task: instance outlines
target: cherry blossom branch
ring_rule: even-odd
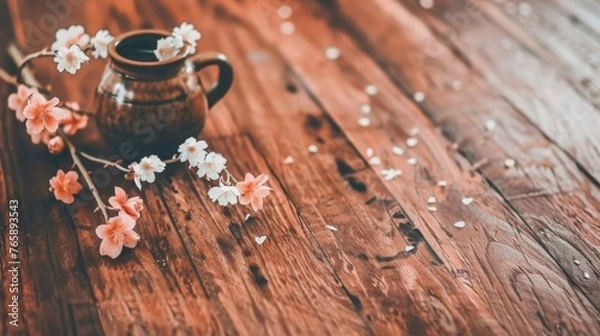
[[[20,83],[21,74],[26,66],[27,66],[29,62],[37,58],[46,57],[54,57],[55,55],[56,54],[52,51],[47,50],[49,49],[44,48],[44,49],[38,52],[32,53],[24,57],[21,63],[18,63],[19,65],[17,72],[15,76],[17,83]]]
[[[106,206],[102,200],[87,170],[79,158],[77,154],[77,149],[69,139],[67,135],[59,128],[57,132],[68,146],[69,152],[75,164],[80,172],[93,195],[99,208],[102,213],[105,220],[108,221],[109,217],[107,211]]]
[[[180,162],[179,157],[176,155],[174,155],[171,159],[165,160],[162,161],[166,164],[168,164],[176,163]]]
[[[108,166],[116,168],[121,171],[125,173],[130,173],[133,171],[130,169],[125,167],[120,164],[121,160],[113,161],[106,160],[89,154],[81,151],[78,151],[80,155],[90,161],[103,164],[105,168]],[[179,157],[175,154],[171,159],[163,160],[164,163],[167,164],[179,163]]]
[[[36,80],[32,73],[26,68],[24,68],[21,73],[21,75],[24,79],[24,83],[29,86],[36,89],[42,93],[49,93],[49,91],[41,87],[40,83]],[[8,47],[7,51],[9,55],[15,64],[21,64],[25,57],[20,50],[15,44],[11,42]],[[10,82],[10,84],[13,84],[16,88],[19,84],[15,75],[14,78],[14,82]]]
[[[100,197],[95,186],[92,181],[90,176],[87,170],[77,155],[77,149],[69,139],[69,138],[60,127],[57,131],[68,147],[70,154],[75,164],[78,168],[82,175],[84,180],[88,186],[94,197],[98,206],[102,213],[105,220],[108,221],[109,217],[106,208],[106,206]],[[13,44],[11,44],[8,49],[8,53],[16,64],[25,64],[28,56],[24,58],[19,49]],[[25,80],[33,86],[39,86],[39,84],[31,72],[27,68],[23,67],[21,71]]]
[[[226,171],[227,177],[226,183],[229,183],[230,179],[231,180],[235,183],[237,184],[238,182],[229,171],[228,169],[224,169],[225,173]]]
[[[123,166],[122,160],[111,161],[79,151],[68,136],[87,126],[88,116],[95,113],[80,110],[76,103],[59,103],[57,97],[47,101],[45,96],[51,96],[51,87],[41,88],[27,66],[34,59],[53,56],[58,71],[74,74],[80,70],[82,64],[91,60],[84,54],[92,49],[94,58],[107,58],[107,47],[113,38],[107,30],[100,30],[90,39],[81,25],[73,25],[66,29],[60,29],[56,34],[57,40],[49,48],[24,56],[14,44],[9,45],[8,52],[18,66],[16,75],[12,76],[0,68],[0,79],[18,87],[18,91],[9,97],[9,107],[17,112],[17,118],[21,121],[28,118],[27,129],[39,131],[31,136],[34,143],[45,142],[50,153],[58,154],[67,146],[74,164],[66,174],[60,169],[50,181],[51,190],[57,199],[68,204],[73,203],[73,196],[81,191],[81,185],[77,182],[78,174],[72,170],[76,167],[92,194],[105,220],[105,224],[99,225],[96,235],[103,241],[100,245],[100,254],[115,258],[120,254],[124,245],[133,249],[140,236],[132,230],[143,209],[143,202],[139,196],[128,198],[123,188],[115,187],[115,196],[110,201],[111,206],[107,206],[101,198],[89,172],[84,165],[81,158],[97,163],[104,164],[103,168],[113,167],[126,174],[126,179],[132,180],[141,191],[143,182],[155,182],[155,174],[163,172],[167,164],[188,162],[191,168],[197,168],[197,175],[210,181],[220,180],[219,186],[212,187],[208,192],[208,198],[222,206],[233,205],[239,203],[245,205],[250,204],[255,211],[262,209],[263,200],[272,189],[264,185],[269,179],[267,175],[261,174],[256,177],[248,173],[243,181],[238,183],[226,167],[227,160],[219,153],[204,151],[208,146],[205,141],[191,137],[178,147],[178,153],[163,161],[156,155],[149,155],[127,167]],[[189,45],[188,51],[193,52],[201,35],[193,26],[184,22],[181,26],[174,28],[172,35],[157,41],[157,49],[153,51],[159,61],[179,53],[185,44]],[[31,115],[43,113],[47,113],[48,120],[60,125],[54,134],[55,127],[48,128],[44,119],[43,128],[33,124]],[[109,218],[108,210],[113,211],[121,210],[116,217]],[[223,181],[223,170],[226,175],[226,182]],[[74,112],[69,114],[59,108]],[[30,88],[38,88],[37,93]],[[231,181],[237,184],[231,186]],[[126,208],[126,214],[121,213]],[[84,45],[85,41],[92,42]]]
[[[119,164],[120,161],[116,161],[114,162],[99,158],[91,155],[84,152],[79,151],[82,157],[83,157],[91,161],[99,163],[104,164],[104,167],[109,166],[116,168],[125,173],[131,173],[131,170]]]

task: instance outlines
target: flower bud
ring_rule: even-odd
[[[65,146],[64,140],[59,136],[56,136],[49,140],[48,145],[48,149],[50,153],[55,154],[59,154],[64,150]]]

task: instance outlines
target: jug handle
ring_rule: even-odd
[[[192,63],[195,71],[198,72],[209,66],[215,65],[218,66],[219,72],[218,79],[207,92],[208,107],[210,108],[214,105],[227,93],[231,86],[233,81],[233,70],[227,58],[224,54],[216,52],[204,52],[193,56],[189,58]]]

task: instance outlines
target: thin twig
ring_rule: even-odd
[[[107,211],[106,206],[102,200],[87,170],[77,155],[77,151],[75,146],[71,142],[66,134],[59,128],[57,132],[63,139],[67,145],[69,149],[70,154],[75,164],[82,175],[88,187],[92,193],[95,199],[99,209],[100,209],[106,221],[109,219]]]
[[[168,164],[176,163],[180,162],[180,160],[178,156],[176,155],[174,155],[171,159],[165,160],[162,161],[166,164]]]
[[[228,184],[230,179],[234,181],[233,182],[237,184],[238,182],[229,171],[229,170],[225,168],[224,170],[227,174],[227,182]]]
[[[91,155],[84,152],[79,151],[80,154],[85,158],[91,161],[104,164],[105,166],[109,166],[114,167],[125,173],[131,173],[131,170],[122,166],[117,162],[114,162],[99,158]]]
[[[106,208],[106,206],[100,197],[95,186],[92,181],[87,170],[77,155],[76,147],[72,144],[67,135],[59,128],[57,132],[65,142],[69,148],[70,154],[75,164],[78,168],[95,199],[98,206],[102,213],[105,220],[108,221],[108,214]],[[8,49],[8,53],[16,64],[24,64],[24,57],[16,45],[10,44]],[[22,73],[23,77],[29,85],[36,87],[40,86],[39,82],[35,78],[28,68],[23,68]]]
[[[21,75],[25,81],[25,84],[33,88],[37,88],[39,92],[43,93],[47,92],[36,79],[33,75],[29,68],[23,68]],[[7,51],[10,57],[11,57],[15,64],[21,64],[25,57],[18,47],[14,43],[10,43],[8,47]],[[16,82],[16,76],[15,79]]]
[[[18,83],[20,83],[21,74],[23,70],[28,64],[31,61],[37,58],[44,57],[51,57],[55,56],[55,53],[46,49],[41,50],[41,51],[27,55],[22,61],[19,65],[17,72],[15,76]]]

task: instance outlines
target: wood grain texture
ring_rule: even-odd
[[[481,76],[471,70],[472,65],[463,60],[464,56],[456,56],[455,51],[437,40],[417,18],[396,2],[378,1],[379,6],[360,6],[361,19],[356,18],[356,8],[350,11],[350,5],[340,1],[340,6],[349,23],[358,25],[354,29],[364,28],[358,38],[364,49],[374,48],[378,62],[388,69],[388,74],[402,89],[412,93],[422,90],[427,93],[427,99],[422,105],[424,112],[438,124],[446,136],[458,145],[459,150],[473,163],[486,159],[487,163],[481,167],[482,173],[518,212],[541,242],[551,240],[549,244],[543,244],[565,270],[572,272],[570,278],[580,284],[592,301],[598,307],[597,285],[584,280],[582,271],[573,266],[573,259],[585,258],[591,271],[595,272],[598,268],[597,249],[597,215],[587,213],[596,211],[598,202],[595,182],[587,178],[572,161],[527,122],[513,107],[495,93]],[[398,50],[402,45],[421,57],[423,62],[419,72],[400,72],[401,68],[414,65],[410,52],[407,58],[395,58],[392,50]],[[361,26],[365,15],[371,15],[383,22],[381,30],[371,29]],[[483,131],[483,126],[488,119],[497,120],[499,125],[491,135]],[[505,170],[502,166],[505,158],[514,158],[520,163],[516,170]],[[457,95],[451,87],[451,81],[458,78],[468,89]],[[395,39],[387,43],[371,44],[393,31]],[[438,51],[435,57],[430,57],[421,41],[425,41]],[[556,206],[547,207],[532,206],[539,197],[543,205],[550,201]],[[588,217],[572,217],[571,211],[584,214]],[[564,205],[575,205],[580,210],[570,210]],[[570,250],[571,256],[565,255],[565,250]],[[566,226],[561,223],[573,223]],[[567,236],[568,230],[574,230]]]
[[[533,6],[532,12],[537,14],[535,18],[504,14],[501,7],[482,1],[477,2],[463,1],[441,1],[436,4],[436,11],[424,11],[415,6],[407,6],[427,22],[448,46],[460,52],[467,63],[472,66],[471,70],[487,80],[498,94],[533,123],[553,142],[574,158],[596,181],[600,181],[599,168],[600,139],[595,132],[600,126],[600,116],[597,112],[598,105],[594,97],[595,80],[589,78],[597,76],[588,55],[599,51],[597,41],[581,32],[571,25],[566,24],[566,19],[547,9],[547,5]],[[473,29],[481,34],[472,34]],[[560,95],[552,94],[559,91]]]
[[[412,3],[390,0],[351,1],[342,0],[290,2],[295,32],[288,36],[279,32],[278,0],[153,1],[112,1],[74,3],[57,25],[84,24],[90,33],[105,27],[115,34],[137,28],[170,28],[186,20],[204,33],[198,49],[225,52],[236,70],[236,81],[230,93],[210,112],[203,135],[213,149],[227,156],[233,174],[267,172],[274,190],[262,213],[241,207],[219,208],[205,196],[210,186],[183,167],[170,167],[156,183],[142,190],[147,209],[137,227],[143,241],[114,261],[99,256],[94,227],[101,222],[88,191],[83,191],[76,207],[64,207],[43,191],[52,173],[71,164],[67,156],[52,157],[30,143],[27,134],[8,112],[0,120],[0,202],[21,198],[23,324],[16,334],[66,334],[383,335],[489,335],[560,334],[594,335],[600,333],[600,226],[596,126],[598,106],[591,86],[598,71],[584,51],[560,38],[551,26],[532,26],[486,1],[465,26],[454,27],[467,1],[436,1],[433,9],[427,11]],[[551,6],[533,0],[533,11],[594,51],[599,41],[594,2],[553,0]],[[10,0],[0,19],[13,19],[12,29],[0,28],[0,43],[13,36],[30,50],[53,41],[52,30],[42,31],[38,23],[50,10],[47,4],[33,6]],[[58,75],[41,61],[35,65],[36,76],[59,94],[92,109],[91,94],[104,65],[100,62],[88,63],[77,76]],[[566,134],[555,134],[551,121],[573,102],[592,112],[573,122]],[[109,152],[93,126],[77,139],[88,152]],[[522,64],[504,54],[501,40],[507,36],[530,56]],[[114,183],[135,194],[133,184],[112,173],[100,187],[103,198],[109,197]],[[372,105],[371,127],[360,127],[357,122],[363,102]],[[401,168],[404,175],[392,182],[381,178],[382,168]],[[325,48],[338,46],[342,56],[334,62],[324,57]],[[415,126],[420,130],[416,148],[403,145]],[[368,147],[382,158],[382,165],[369,164]],[[365,94],[363,88],[373,82],[380,91],[374,98]],[[437,197],[437,212],[427,212],[427,197]],[[5,240],[1,240],[1,271],[6,271]],[[485,132],[483,124],[492,118],[498,125],[493,132]],[[39,41],[29,39],[33,23],[42,33]],[[411,99],[417,90],[427,93],[421,105]],[[505,158],[514,158],[518,165],[510,170],[502,166]],[[6,211],[2,208],[0,234],[6,235]],[[406,148],[405,156],[391,154],[393,144]],[[90,165],[97,179],[106,178],[101,168]],[[460,202],[465,195],[476,200],[468,207]],[[462,231],[452,225],[460,219],[468,223]],[[255,236],[267,235],[264,245],[255,244]],[[313,143],[320,149],[316,155],[306,151]],[[12,91],[0,87],[0,101]],[[8,333],[5,314],[0,333]],[[436,185],[439,179],[449,182],[445,189]],[[465,42],[452,36],[469,33]],[[417,166],[407,164],[409,156],[417,159]],[[205,84],[215,76],[202,73]],[[292,164],[283,163],[287,155],[295,158]],[[559,77],[547,69],[562,68]],[[542,77],[545,85],[535,86]]]
[[[421,135],[433,153],[428,156],[422,153],[423,149],[419,147],[418,159],[422,162],[424,173],[416,171],[413,183],[399,187],[400,183],[391,186],[399,191],[393,196],[400,200],[407,199],[406,195],[413,193],[411,206],[415,208],[415,212],[422,208],[428,195],[435,195],[436,191],[434,187],[436,179],[447,178],[452,175],[457,176],[457,180],[448,180],[453,188],[468,172],[456,171],[446,168],[454,166],[454,158],[441,159],[447,145],[443,142],[437,146],[439,135],[426,133],[431,126],[427,121],[415,119],[414,106],[398,106],[401,100],[407,105],[407,100],[393,90],[389,84],[387,88],[380,84],[386,82],[383,74],[377,77],[377,69],[367,67],[370,62],[357,56],[358,50],[349,48],[342,48],[342,55],[352,55],[351,61],[341,60],[344,77],[340,72],[337,65],[327,66],[327,61],[320,55],[332,40],[347,47],[350,43],[340,36],[331,36],[321,33],[317,36],[310,32],[319,30],[318,22],[311,20],[314,16],[301,14],[296,9],[295,20],[298,34],[308,34],[306,41],[301,41],[298,35],[287,43],[278,43],[278,50],[282,51],[300,68],[302,77],[307,79],[307,85],[315,91],[325,107],[340,123],[343,130],[363,151],[367,148],[391,148],[392,144],[403,142],[412,127],[417,126],[421,129]],[[354,118],[347,118],[354,113],[348,111],[358,106],[363,98],[359,91],[361,78],[365,84],[369,80],[373,80],[379,84],[380,94],[376,99],[377,109],[384,111],[376,125],[381,128],[374,132],[357,129]],[[429,230],[437,237],[445,235],[437,226],[451,224],[461,213],[453,213],[453,208],[437,207],[445,213],[437,215],[437,223],[422,212],[414,214],[419,221],[435,223]],[[461,195],[478,195],[478,198],[486,198],[486,189],[472,187],[466,190],[450,190],[449,194],[437,198],[455,204],[460,201]],[[484,200],[486,216],[482,224],[496,221],[510,224],[509,216],[498,210],[493,210],[493,200]],[[357,81],[355,88],[350,85],[339,87],[331,94],[325,90],[336,83]],[[302,61],[301,55],[314,54],[316,68]],[[397,167],[403,163],[393,156],[386,155],[384,161],[393,166]],[[278,35],[272,27],[265,26],[261,32],[274,38]],[[511,241],[494,236],[494,241],[511,246]],[[514,220],[521,225],[516,227],[516,232],[529,229],[519,220]],[[490,246],[489,238],[482,235],[480,244]],[[403,120],[403,125],[385,126],[394,120]],[[446,171],[436,171],[435,166],[436,161],[444,166]],[[482,296],[488,295],[493,289],[487,287]],[[494,220],[491,211],[502,214]],[[530,235],[532,249],[538,248]],[[412,174],[412,169],[405,164],[404,169]],[[469,270],[477,274],[485,269]],[[494,198],[488,186],[487,194]],[[562,273],[561,269],[555,269],[555,273]],[[405,113],[395,111],[402,111],[413,108]],[[442,245],[442,254],[447,253]],[[514,250],[524,249],[521,245]],[[469,240],[476,239],[471,234]],[[460,264],[452,266],[460,269]],[[408,155],[418,154],[409,151]],[[392,117],[384,114],[395,114]],[[310,27],[303,31],[302,27]],[[475,261],[477,256],[471,256]],[[508,237],[512,236],[508,230]]]

